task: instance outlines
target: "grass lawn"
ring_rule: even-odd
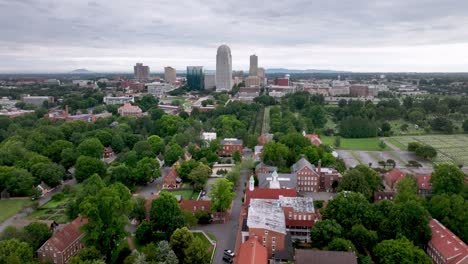
[[[31,204],[31,200],[28,198],[21,199],[15,198],[11,198],[13,199],[0,200],[0,223],[4,221],[19,212],[25,207]]]
[[[434,135],[412,136],[404,136],[392,137],[390,142],[397,141],[405,150],[408,143],[412,142],[416,142],[429,145],[433,147],[437,150],[437,156],[434,161],[434,163],[438,164],[446,162],[453,163],[459,165],[468,165],[468,135],[457,134],[455,135]]]
[[[170,193],[174,195],[174,196],[177,195],[181,195],[182,197],[182,199],[186,200],[190,200],[192,198],[193,190],[178,190],[176,191],[171,191]]]
[[[378,151],[382,150],[379,145],[380,139],[378,138],[341,138],[341,146],[336,149],[340,149],[357,150],[370,151]],[[323,135],[319,137],[322,141],[322,143],[327,144],[332,146],[334,145],[335,137],[333,136],[323,136]],[[387,150],[391,150],[390,149],[387,145],[383,150]]]
[[[401,150],[406,150],[406,146],[401,143],[397,140],[393,138],[386,138],[386,142],[387,140],[388,142]]]
[[[196,237],[200,239],[203,243],[204,247],[208,250],[209,250],[211,256],[213,250],[213,246],[212,245],[207,239],[201,232],[193,232],[194,237]]]
[[[54,220],[58,223],[65,223],[69,221],[66,215],[66,206],[68,199],[67,195],[60,199],[53,199],[37,209],[26,217],[30,219],[47,220]]]

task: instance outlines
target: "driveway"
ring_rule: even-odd
[[[216,237],[217,241],[217,247],[213,261],[214,264],[223,263],[223,251],[226,249],[230,249],[234,251],[239,227],[239,222],[240,212],[242,204],[243,191],[244,185],[248,180],[249,171],[241,171],[241,175],[238,186],[236,190],[236,196],[233,202],[231,210],[231,216],[228,222],[224,224],[213,224],[195,227],[194,229],[198,229],[212,234]]]

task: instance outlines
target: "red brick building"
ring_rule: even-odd
[[[304,132],[304,137],[308,138],[310,140],[311,144],[315,145],[316,146],[320,146],[322,144],[321,140],[317,134],[305,134]]]
[[[307,192],[318,192],[320,188],[320,184],[321,182],[319,173],[314,170],[314,166],[308,161],[303,157],[291,167],[291,172],[297,174],[297,190]]]
[[[448,229],[444,226],[436,219],[432,219],[429,223],[432,233],[432,237],[428,244],[426,248],[427,253],[432,259],[433,263],[448,264],[468,264],[468,247],[461,239],[456,236]]]
[[[276,78],[274,81],[274,85],[283,86],[289,86],[290,81],[289,78],[283,77],[285,78]]]
[[[243,141],[239,139],[231,138],[226,138],[220,142],[221,148],[218,152],[219,155],[222,156],[232,156],[235,151],[239,151],[239,153],[242,153],[243,145]]]
[[[176,170],[175,170],[173,166],[169,171],[167,175],[163,177],[163,184],[162,188],[165,189],[172,189],[179,188],[181,183],[181,179],[180,179],[178,174]]]
[[[369,90],[368,86],[362,85],[351,85],[349,89],[350,91],[350,95],[354,97],[365,97],[369,96]]]
[[[202,211],[207,213],[211,213],[211,201],[209,200],[182,200],[180,203],[180,207],[182,210],[186,210],[192,212],[192,213],[196,213],[198,211]]]
[[[432,185],[430,181],[431,177],[431,174],[416,174],[415,176],[417,181],[418,189],[418,194],[425,196],[427,196],[431,195],[432,191]]]
[[[261,135],[257,138],[258,145],[262,146],[264,145],[273,139],[273,134],[265,133]]]
[[[387,186],[391,189],[393,190],[396,188],[396,184],[398,180],[399,180],[405,176],[405,173],[398,169],[394,169],[384,174],[384,181]]]
[[[251,237],[241,245],[238,256],[235,263],[240,264],[268,264],[267,250],[258,240],[253,237]]]
[[[74,220],[70,223],[66,225],[45,242],[37,251],[38,259],[41,261],[45,261],[53,263],[60,264],[68,263],[69,259],[77,254],[84,246],[81,241],[84,235],[80,228],[89,221],[88,220],[79,216]]]
[[[309,250],[297,249],[296,251],[295,249],[294,264],[311,264],[315,263],[326,264],[357,264],[357,256],[352,252],[333,251],[315,250]]]

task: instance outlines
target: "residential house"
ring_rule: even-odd
[[[316,146],[320,146],[322,144],[321,140],[317,134],[306,134],[304,130],[303,132],[303,136],[309,139],[311,143],[312,144]]]
[[[444,264],[468,264],[468,246],[459,238],[437,220],[432,218],[429,223],[431,229],[432,235],[431,239],[428,243],[426,249],[427,254],[431,257],[433,263]]]
[[[377,191],[379,192],[374,192],[374,202],[377,202],[383,200],[388,200],[393,201],[396,195],[396,192],[394,191]]]
[[[354,252],[333,251],[315,250],[295,249],[294,264],[308,264],[312,263],[329,264],[357,264],[357,257]]]
[[[83,238],[84,234],[80,228],[89,221],[85,218],[81,218],[83,217],[79,216],[70,223],[66,225],[60,230],[54,234],[37,250],[38,259],[41,261],[54,263],[59,264],[63,264],[68,263],[69,259],[77,254],[84,246],[81,240]]]
[[[237,264],[267,264],[268,262],[267,250],[255,237],[251,237],[243,243],[240,248],[239,253],[235,260]]]
[[[430,181],[431,177],[431,174],[416,174],[415,176],[417,181],[418,189],[418,194],[422,195],[423,196],[430,196],[432,193],[432,185]]]
[[[226,138],[222,140],[221,140],[220,144],[221,146],[221,150],[217,151],[220,156],[232,156],[235,151],[237,151],[240,153],[242,153],[243,147],[243,142],[241,139],[231,138]]]
[[[180,208],[183,210],[189,211],[193,213],[194,214],[198,211],[206,212],[207,213],[211,213],[211,201],[209,200],[186,200],[182,199],[180,203]]]
[[[394,169],[384,174],[384,181],[388,188],[395,190],[397,181],[404,177],[405,175],[405,173],[399,169]]]
[[[270,174],[277,170],[278,168],[274,166],[270,166],[265,164],[262,162],[258,163],[255,168],[255,172],[258,176],[261,173],[268,173]]]
[[[104,147],[103,153],[103,157],[105,158],[109,158],[113,156],[114,154],[113,149],[110,147],[106,147],[105,149]]]
[[[167,174],[167,175],[163,177],[163,184],[162,188],[165,189],[174,189],[179,188],[182,182],[182,180],[180,179],[178,174],[174,167],[171,167],[171,168]]]
[[[257,138],[258,145],[262,146],[264,145],[272,140],[274,135],[269,133],[264,133]]]

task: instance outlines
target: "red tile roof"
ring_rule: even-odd
[[[59,231],[54,234],[48,241],[50,245],[58,249],[58,251],[63,251],[84,234],[80,229],[84,224],[88,223],[88,219],[79,216],[70,223],[66,225]]]
[[[320,145],[322,143],[318,135],[316,134],[306,134],[305,137],[309,139],[311,143],[312,144],[316,145]]]
[[[177,181],[178,174],[174,168],[173,167],[169,170],[168,174],[164,177],[163,181],[164,183],[169,185],[173,184],[175,185]]]
[[[211,201],[207,200],[182,200],[180,203],[180,207],[181,209],[190,211],[195,212],[199,210],[205,211],[206,212],[210,212],[211,210]]]
[[[448,229],[444,226],[436,219],[432,219],[429,224],[432,232],[432,237],[429,243],[431,245],[447,260],[447,263],[468,263],[468,247],[461,239],[456,236]]]
[[[394,169],[390,171],[386,173],[385,173],[384,177],[385,181],[390,188],[394,188],[395,186],[396,181],[397,181],[406,175],[400,170],[398,169]]]
[[[306,227],[310,227],[314,226],[315,222],[313,218],[313,220],[290,220],[286,218],[285,222],[287,226],[297,226]]]
[[[246,195],[245,204],[248,205],[250,204],[250,199],[278,199],[280,195],[281,196],[288,197],[297,197],[297,191],[294,189],[278,189],[260,188],[256,188],[252,191],[251,192],[248,188],[246,191]]]
[[[240,264],[267,264],[267,249],[260,244],[260,242],[253,237],[251,237],[241,245],[237,259],[237,263]]]
[[[431,185],[430,180],[431,178],[431,174],[419,174],[421,175],[416,175],[417,180],[418,188],[423,190],[427,190],[431,189]]]

